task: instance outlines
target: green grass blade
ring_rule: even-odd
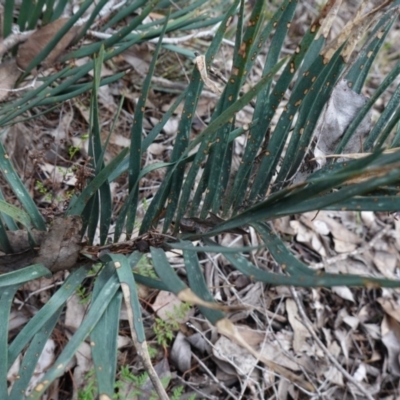
[[[3,27],[3,38],[5,38],[11,33],[12,29],[13,18],[14,8],[14,0],[5,0],[4,6]]]
[[[131,16],[138,9],[146,4],[147,0],[138,0],[131,2],[125,7],[120,10],[105,24],[101,28],[102,31],[106,31],[108,28],[116,26],[117,23],[123,19]]]
[[[69,2],[69,0],[59,0],[56,4],[56,6],[51,16],[51,22],[59,18],[60,18]]]
[[[207,286],[202,269],[198,260],[197,253],[185,250],[183,252],[185,266],[191,290],[198,296],[204,300],[210,302],[215,302],[214,298],[210,292]],[[212,310],[206,307],[202,306],[198,306],[203,315],[214,325],[219,320],[225,317],[224,313],[218,310]],[[183,243],[189,244],[187,241]]]
[[[275,190],[282,186],[287,178],[291,178],[297,171],[307,152],[312,139],[314,136],[314,131],[323,108],[327,101],[345,64],[341,56],[341,50],[340,48],[325,67],[321,56],[310,68],[310,75],[317,77],[303,101],[300,108],[298,118],[287,150],[274,186]]]
[[[1,217],[7,226],[9,230],[17,230],[19,229],[18,226],[13,219],[6,214],[5,213],[1,213]],[[0,200],[6,201],[5,200],[3,193],[0,188]]]
[[[129,179],[129,191],[130,205],[127,210],[126,225],[126,232],[129,237],[133,232],[137,208],[139,192],[139,186],[138,182],[141,170],[142,156],[141,150],[142,148],[142,137],[144,113],[146,102],[150,88],[152,78],[154,73],[159,52],[161,48],[162,42],[167,26],[169,18],[169,15],[168,15],[163,29],[153,55],[148,72],[143,83],[142,90],[135,111],[134,119],[131,131],[131,144],[130,148],[128,173]]]
[[[179,123],[176,141],[171,159],[174,162],[180,160],[190,147],[189,138],[191,128],[191,124],[194,117],[197,104],[203,85],[199,71],[196,67],[193,71],[185,101],[181,119]],[[168,229],[173,219],[179,200],[180,193],[184,197],[188,198],[188,194],[181,191],[183,180],[185,167],[185,163],[175,165],[171,182],[165,182],[165,192],[161,193],[160,200],[165,201],[168,196],[168,203],[164,223],[164,232]],[[235,0],[233,4],[224,17],[205,55],[205,60],[206,66],[210,66],[219,48],[226,30],[228,21],[235,11],[239,0]],[[149,215],[153,220],[159,212],[155,207],[158,203],[154,203],[154,207]],[[186,209],[187,205],[187,201],[183,203],[181,199],[180,204]],[[146,213],[144,222],[148,223],[146,218],[148,213]]]
[[[5,227],[3,222],[1,218],[0,220],[0,248],[2,252],[8,254],[13,252],[11,245],[9,241]]]
[[[8,349],[8,367],[9,369],[15,360],[32,338],[56,312],[60,309],[79,286],[85,278],[89,269],[88,267],[82,267],[70,274],[64,283],[52,297],[50,301],[44,305],[18,334],[17,336],[10,345]]]
[[[88,244],[93,245],[93,243],[96,233],[98,222],[100,206],[99,199],[99,192],[95,192],[88,202],[81,214],[83,226],[83,231],[87,231]]]
[[[71,201],[69,208],[67,211],[67,215],[81,215],[83,210],[90,199],[97,191],[106,180],[107,180],[111,173],[121,162],[129,151],[129,149],[125,148],[94,178],[82,192],[80,196]]]
[[[107,254],[102,257],[102,261],[111,262],[116,270],[120,284],[124,291],[124,287],[129,293],[130,304],[133,314],[133,327],[136,333],[137,339],[141,344],[146,340],[144,329],[141,317],[142,313],[135,282],[130,264],[128,260],[125,256],[117,254]]]
[[[354,63],[345,75],[345,79],[347,80],[349,85],[356,93],[360,93],[366,79],[369,71],[379,51],[383,45],[388,34],[393,25],[395,20],[398,16],[398,12],[389,14],[380,19],[370,34],[365,45],[364,45]]]
[[[88,19],[85,24],[80,30],[79,34],[77,36],[74,40],[72,44],[76,44],[84,37],[94,21],[101,15],[100,13],[104,6],[107,4],[108,0],[100,0],[95,6],[95,7],[92,12],[90,17]]]
[[[31,266],[11,272],[0,275],[0,289],[6,288],[6,287],[14,285],[21,285],[32,280],[38,279],[42,277],[51,277],[51,272],[41,264],[36,264]]]
[[[42,24],[45,25],[49,23],[51,19],[54,9],[55,0],[47,0],[46,4],[46,8],[43,14],[42,20]]]
[[[140,284],[159,290],[167,291],[169,290],[166,284],[165,284],[160,280],[155,279],[151,278],[135,273],[133,273],[134,278],[137,283]]]
[[[29,215],[25,212],[17,207],[2,200],[0,200],[0,211],[14,219],[14,221],[16,221],[20,223],[29,230],[31,229],[32,225],[32,221]]]
[[[231,166],[231,146],[228,141],[229,132],[234,128],[234,118],[220,129],[216,133],[213,139],[214,142],[210,149],[207,166],[209,173],[206,185],[202,187],[206,189],[206,194],[204,200],[200,217],[205,218],[211,209],[214,213],[219,211],[221,198],[225,189]],[[263,19],[264,8],[265,2],[261,0],[256,2],[252,10],[248,25],[241,41],[241,35],[237,34],[236,38],[232,72],[229,78],[223,94],[220,100],[221,105],[218,108],[218,113],[221,113],[234,103],[238,98],[242,84],[248,72],[246,67],[251,67],[253,61],[250,52],[260,30]],[[241,31],[240,24],[237,29],[237,33]],[[243,13],[245,9],[241,7]]]
[[[347,144],[350,138],[367,114],[370,109],[372,108],[376,101],[380,98],[382,94],[393,82],[397,78],[400,73],[400,60],[388,74],[380,85],[375,91],[371,97],[365,104],[351,123],[346,130],[340,143],[334,151],[334,154],[340,154],[343,150]],[[372,145],[367,137],[366,142],[367,146]]]
[[[21,32],[26,30],[26,26],[29,16],[32,16],[32,4],[35,8],[35,4],[30,0],[22,0],[20,7],[17,23]],[[34,28],[29,28],[32,29]]]
[[[91,5],[93,0],[86,0],[79,9],[63,26],[54,36],[41,52],[30,62],[25,71],[23,75],[23,79],[27,76],[32,69],[36,67],[45,60],[45,59],[51,52],[54,48],[65,35],[74,25],[78,20]]]
[[[400,287],[400,281],[368,277],[346,274],[347,275],[325,274],[322,273],[314,276],[308,275],[286,276],[279,274],[271,273],[257,268],[244,257],[240,255],[233,255],[229,253],[224,254],[222,248],[221,252],[224,256],[234,267],[245,275],[251,277],[252,279],[274,285],[282,285],[287,286],[291,285],[301,287],[329,287],[346,285],[347,286],[362,286],[366,287],[370,286],[387,287]],[[292,258],[288,258],[288,263]]]
[[[161,120],[152,130],[142,141],[142,146],[141,151],[144,152],[154,140],[161,131],[176,109],[182,101],[186,94],[186,90],[180,94],[168,111],[164,114]],[[126,158],[112,173],[109,178],[109,182],[111,182],[117,178],[123,173],[128,170],[129,164],[129,158]]]
[[[46,226],[42,217],[29,193],[20,179],[17,173],[12,165],[8,155],[6,153],[2,143],[0,143],[0,170],[24,208],[28,215],[28,219],[25,213],[19,210],[20,215],[11,215],[3,209],[2,211],[16,219],[26,226],[30,226],[30,219],[32,222],[34,227],[40,230],[46,230]],[[11,212],[16,208],[13,206],[7,207],[2,201],[3,206]]]
[[[355,198],[347,200],[342,201],[331,205],[324,208],[328,210],[349,211],[363,211],[386,212],[397,212],[400,208],[400,201],[398,196],[356,196]]]
[[[259,117],[259,124],[252,129],[251,134],[255,136],[256,140],[245,156],[244,163],[248,170],[253,165],[255,157],[263,139],[267,140],[265,150],[261,155],[261,162],[254,180],[249,197],[250,202],[254,201],[258,196],[264,194],[265,188],[269,186],[279,160],[291,126],[293,118],[297,111],[299,106],[312,86],[314,76],[310,74],[309,68],[315,63],[321,49],[325,40],[323,36],[316,39],[317,29],[313,26],[307,32],[299,46],[300,51],[292,56],[278,81],[276,86],[271,93],[265,106],[258,100],[256,106],[260,105],[256,111],[261,114]],[[304,63],[299,72],[300,77],[296,83],[286,109],[282,114],[268,142],[267,138],[269,125],[272,118],[293,78],[293,74],[297,71],[302,63]],[[247,187],[248,178],[241,187],[240,193],[244,193]],[[303,73],[303,68],[308,65],[308,67]],[[239,196],[237,203],[242,201]],[[266,107],[267,112],[263,112]],[[240,181],[237,186],[241,185]]]
[[[243,157],[232,188],[227,204],[235,208],[242,203],[245,198],[245,193],[249,185],[250,174],[257,154],[266,135],[272,117],[281,99],[281,93],[284,93],[291,82],[294,68],[292,66],[298,66],[304,56],[305,52],[315,35],[308,32],[302,41],[301,51],[294,54],[289,61],[277,82],[274,91],[270,94],[270,84],[266,85],[263,91],[258,94],[255,108],[253,116],[253,121],[259,121],[253,127],[250,132]],[[278,41],[275,46],[271,42],[270,49],[281,49],[282,31],[288,28],[282,24],[290,18],[297,4],[287,1],[279,8],[263,30],[258,41],[254,43],[251,52],[251,59],[256,57],[266,39],[270,34],[274,26],[277,26],[277,31],[272,41]],[[271,66],[276,63],[280,51],[268,51],[267,59],[263,69],[263,76],[267,74]],[[249,66],[246,65],[246,70],[249,71]]]
[[[265,77],[261,78],[259,82],[220,115],[200,134],[191,143],[187,151],[188,152],[198,144],[202,143],[196,155],[195,159],[187,176],[182,191],[182,196],[178,213],[177,222],[183,216],[186,209],[191,191],[198,171],[206,155],[204,152],[212,140],[211,135],[218,129],[226,123],[237,112],[250,102],[252,98],[256,96],[269,81],[272,80],[274,75],[282,66],[285,63],[286,59],[282,59]]]
[[[400,147],[400,124],[398,121],[396,131],[394,138],[390,147],[391,148],[395,148]]]
[[[251,224],[261,236],[266,246],[271,253],[273,257],[279,264],[283,271],[288,273],[289,275],[294,276],[309,275],[313,276],[319,273],[318,271],[314,271],[305,264],[299,260],[289,251],[281,238],[273,232],[271,228],[266,224],[258,223]]]
[[[93,159],[95,174],[97,176],[104,167],[104,161],[105,147],[102,146],[101,129],[99,119],[98,93],[101,82],[101,72],[104,59],[104,47],[102,46],[95,62],[93,88],[91,102],[90,113],[89,156]],[[105,244],[110,227],[112,215],[112,202],[110,185],[107,179],[99,188],[98,196],[94,197],[94,202],[91,208],[90,221],[91,230],[94,234],[97,224],[100,216],[100,244]],[[94,235],[88,238],[93,240]]]
[[[212,245],[197,247],[199,246],[194,246],[192,242],[184,241],[173,243],[168,243],[168,247],[172,249],[191,250],[189,251],[193,252],[214,253],[220,251],[220,246],[216,246]],[[265,246],[251,246],[239,247],[227,247],[224,251],[235,253],[239,252],[242,253],[249,252],[263,248]]]
[[[11,307],[15,294],[18,289],[19,285],[14,285],[6,288],[1,289],[0,294],[0,317],[2,322],[0,325],[0,353],[2,356],[0,359],[0,398],[4,399],[8,399],[8,385],[7,381],[8,363],[8,336],[10,312]]]
[[[47,0],[38,0],[33,11],[31,10],[30,9],[30,5],[27,6],[27,10],[29,10],[28,23],[28,30],[33,29],[37,26],[38,22],[43,10],[43,8]],[[23,9],[23,5],[20,10],[21,13]]]
[[[380,157],[388,163],[395,162],[397,155],[393,154],[385,156],[376,153],[364,158],[348,163],[348,166],[339,171],[324,175],[324,177],[308,181],[303,185],[299,185],[285,191],[286,197],[274,196],[248,209],[240,214],[221,224],[205,235],[211,236],[224,231],[244,226],[250,223],[257,222],[280,216],[293,214],[323,208],[337,202],[345,200],[355,195],[363,193],[367,190],[371,190],[383,184],[389,183],[396,177],[397,169],[394,169],[384,177],[376,178],[360,184],[356,184],[345,187],[336,192],[321,197],[320,195],[327,192],[340,185],[347,180],[359,176],[363,169],[370,165]]]
[[[132,200],[136,194],[135,191],[131,191],[128,197],[125,201],[124,204],[118,214],[115,227],[114,241],[117,242],[120,237],[122,233],[125,222],[125,218],[132,203]],[[141,178],[151,171],[161,168],[169,167],[172,164],[168,163],[155,163],[149,165],[142,169],[138,178],[136,185],[138,185]]]
[[[157,274],[160,278],[162,282],[166,285],[169,291],[177,295],[178,293],[187,288],[186,284],[179,278],[169,263],[166,255],[163,249],[162,249],[152,247],[150,248],[153,262],[154,268]]]
[[[5,106],[1,108],[1,114],[3,114],[2,118],[0,118],[0,126],[4,126],[15,118],[23,113],[28,110],[31,105],[31,100],[34,99],[32,102],[34,106],[37,102],[37,98],[40,93],[44,92],[45,89],[51,85],[58,79],[64,76],[64,75],[72,68],[68,67],[58,73],[54,74],[50,77],[38,88],[29,92],[19,100],[15,102]],[[5,113],[10,112],[7,114]]]
[[[109,305],[109,304],[120,287],[117,278],[113,275],[103,287],[98,295],[91,305],[84,320],[78,329],[71,338],[66,345],[52,367],[48,370],[44,376],[39,382],[32,393],[32,398],[38,400],[40,399],[43,394],[54,380],[63,374],[70,360],[71,360],[81,344],[92,331]]]
[[[110,302],[108,307],[94,328],[90,336],[91,341],[93,362],[97,380],[98,389],[99,393],[107,395],[111,398],[114,394],[117,359],[117,344],[120,312],[122,296],[122,292],[118,291]],[[93,300],[95,300],[100,293],[102,288],[112,276],[116,274],[114,266],[108,262],[97,278],[93,291]]]
[[[33,338],[27,350],[26,351],[18,373],[18,379],[14,383],[9,398],[11,400],[17,400],[21,399],[21,394],[25,392],[34,374],[34,371],[39,357],[42,353],[46,343],[50,336],[61,315],[62,309],[56,311]]]
[[[384,145],[390,134],[399,120],[400,118],[400,109],[399,105],[400,95],[400,85],[399,85],[387,104],[380,117],[373,128],[370,132],[368,137],[368,141],[366,144],[366,151],[369,151],[373,143],[376,142],[374,146],[374,150],[381,149]]]

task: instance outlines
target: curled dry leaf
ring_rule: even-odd
[[[68,22],[69,18],[61,18],[48,24],[34,32],[28,39],[28,40],[19,47],[17,57],[17,64],[21,69],[25,70],[33,59],[40,53],[53,38],[60,29]],[[47,68],[53,65],[71,43],[76,36],[79,30],[79,26],[73,26],[61,39],[42,63],[43,68]]]
[[[385,315],[381,325],[382,342],[383,342],[387,349],[388,355],[388,364],[387,368],[390,373],[398,377],[400,376],[400,364],[399,360],[400,354],[400,324],[393,318],[389,315]]]
[[[208,77],[206,64],[205,57],[204,55],[199,55],[194,59],[194,63],[200,73],[202,79],[207,88],[208,88],[213,92],[217,94],[221,94],[222,90]]]
[[[17,80],[20,75],[20,72],[17,67],[15,60],[10,60],[5,62],[0,65],[0,102],[6,99],[10,91],[14,86]]]

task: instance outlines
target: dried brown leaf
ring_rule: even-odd
[[[60,29],[68,22],[69,18],[61,18],[48,24],[34,32],[25,43],[20,46],[19,47],[17,55],[17,64],[21,69],[25,70],[31,62],[46,46],[53,38]],[[76,36],[79,30],[79,26],[74,26],[66,33],[43,62],[42,65],[45,69],[53,65],[71,43]]]
[[[311,335],[305,325],[301,322],[301,318],[298,311],[295,301],[291,299],[286,299],[286,308],[288,315],[289,322],[292,327],[294,333],[293,344],[293,348],[296,353],[304,351],[309,350],[310,346],[307,342],[307,340]]]
[[[400,353],[400,324],[393,318],[389,315],[385,315],[381,325],[382,341],[386,347],[388,352],[388,369],[390,373],[396,376],[400,376],[400,365],[399,361]]]
[[[377,299],[384,311],[393,318],[399,323],[400,323],[400,305],[398,301],[397,301],[393,298],[383,297],[381,297]]]

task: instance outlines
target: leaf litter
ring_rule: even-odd
[[[287,288],[267,287],[245,280],[239,285],[239,277],[232,273],[230,266],[217,255],[212,255],[203,262],[207,282],[215,297],[229,304],[238,302],[255,307],[250,311],[233,312],[229,316],[252,346],[264,357],[295,373],[301,373],[320,384],[315,394],[305,392],[286,380],[279,380],[252,355],[224,336],[218,336],[217,331],[196,310],[182,321],[171,348],[171,360],[182,375],[173,378],[209,398],[221,398],[221,393],[237,398],[260,398],[270,390],[278,399],[303,398],[370,398],[395,399],[399,397],[400,355],[400,303],[398,290],[373,290],[338,287],[331,289],[292,289],[297,296]],[[359,213],[322,211],[277,220],[272,223],[279,234],[289,235],[291,248],[300,258],[316,269],[339,273],[381,274],[389,278],[399,278],[400,223],[394,216],[381,213]],[[88,98],[84,96],[66,103],[61,110],[52,111],[44,117],[14,125],[4,137],[17,167],[38,203],[50,214],[63,207],[63,201],[55,201],[56,197],[66,198],[68,189],[76,184],[70,180],[73,169],[83,162],[87,154],[84,136],[88,128]],[[99,100],[101,111],[103,140],[108,135],[120,95],[127,94],[124,107],[107,151],[107,159],[111,159],[127,144],[132,113],[140,93],[140,84],[151,59],[152,43],[136,47],[120,55],[113,65],[104,66],[104,72],[128,63],[134,70],[121,83],[104,86]],[[187,84],[184,78],[175,79],[176,70],[155,77],[154,84],[159,89],[151,92],[146,107],[145,129],[153,127],[161,116],[159,112],[174,101],[173,87],[182,88]],[[169,159],[179,118],[179,108],[142,160],[147,164]],[[39,38],[41,50],[65,21],[60,20],[46,29],[38,30],[21,46],[17,58],[18,65],[24,70],[37,53],[31,43]],[[203,91],[198,110],[199,130],[209,121],[211,108],[215,105],[219,88],[208,75],[203,76],[211,91]],[[27,304],[13,306],[10,333],[11,338],[28,317],[35,314],[47,297],[34,298]],[[155,344],[155,338],[151,326],[162,293],[144,292],[142,300],[150,305],[144,309],[148,343]],[[11,64],[2,63],[0,71],[0,101],[5,99],[21,74]],[[75,363],[75,391],[84,386],[83,375],[90,370],[90,353],[86,343]],[[75,316],[86,311],[76,296],[68,301],[62,336],[67,337]],[[149,174],[141,184],[141,199],[150,198],[163,178],[163,170]],[[128,341],[121,343],[120,363],[129,361],[131,367],[139,370],[140,366]],[[49,68],[65,50],[76,34],[75,29],[65,42],[60,43],[55,53],[49,55],[42,68]],[[267,252],[257,252],[256,257],[260,266],[275,271],[279,268]],[[301,18],[315,12],[314,8],[300,5],[291,32],[302,29]],[[323,133],[316,142],[317,156],[323,158],[332,151],[335,143],[325,143]],[[126,197],[125,182],[122,178],[114,189],[116,212]],[[159,350],[156,358],[159,362],[156,366],[167,376],[172,372],[164,353]],[[48,285],[59,285],[69,274],[60,272]],[[52,185],[50,201],[38,188],[37,181],[45,187]],[[340,32],[345,18],[338,17],[334,22],[332,32]],[[173,314],[176,299],[164,300],[163,304]],[[248,109],[237,119],[245,123],[250,121],[251,114]],[[309,318],[311,327],[323,346],[313,336],[302,313],[301,308]],[[234,150],[240,155],[244,145],[237,139]],[[46,369],[46,362],[40,356],[38,369]],[[358,152],[360,140],[346,152]],[[216,59],[216,64],[224,72],[225,62]],[[181,257],[174,254],[176,267],[182,262]],[[366,100],[363,95],[352,100],[362,103]],[[231,241],[234,234],[229,233],[222,240]],[[250,245],[259,245],[254,234]],[[49,340],[48,352],[56,352]],[[347,91],[342,81],[337,90]],[[11,368],[9,379],[10,384],[15,378]],[[327,121],[320,132],[331,128]],[[77,148],[76,154],[71,157],[70,148]],[[127,397],[134,388],[125,387]],[[324,113],[331,113],[330,103]],[[225,50],[228,54],[232,49],[227,45]],[[22,149],[28,149],[28,158]]]

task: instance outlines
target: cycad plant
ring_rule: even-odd
[[[266,1],[256,1],[250,15],[246,18],[244,1],[222,1],[212,12],[200,2],[178,2],[180,9],[168,10],[169,2],[132,1],[110,10],[108,1],[101,1],[94,7],[86,0],[71,18],[65,20],[43,43],[40,50],[30,57],[11,45],[8,56],[16,55],[25,72],[16,75],[13,85],[21,86],[33,78],[28,74],[38,67],[36,88],[13,92],[0,106],[0,126],[5,130],[17,121],[37,117],[67,100],[91,91],[88,163],[79,188],[73,192],[64,215],[56,217],[48,226],[1,144],[0,169],[20,204],[0,200],[0,245],[5,254],[0,279],[0,399],[40,398],[57,378],[63,375],[79,346],[90,337],[98,393],[106,400],[114,397],[117,360],[117,338],[122,297],[127,307],[132,338],[156,391],[161,398],[167,397],[148,356],[136,283],[171,292],[182,300],[197,304],[205,317],[223,334],[258,356],[240,335],[224,313],[234,309],[216,302],[205,282],[200,262],[204,253],[221,253],[231,266],[252,279],[272,285],[399,287],[400,282],[376,277],[322,273],[310,268],[293,254],[268,222],[281,217],[316,210],[397,211],[399,173],[398,87],[377,121],[369,123],[370,111],[382,94],[394,83],[400,72],[400,64],[395,65],[369,99],[360,94],[372,65],[398,15],[400,1],[385,1],[374,9],[360,11],[335,38],[327,40],[341,0],[328,1],[289,57],[281,57],[282,48],[298,3],[290,0],[281,1],[272,18]],[[153,38],[159,39],[134,112],[129,145],[107,164],[104,159],[109,140],[102,141],[98,99],[99,87],[122,79],[124,71],[105,78],[101,77],[102,65],[130,47]],[[144,135],[144,111],[159,53],[163,47],[192,59],[194,64],[189,84],[154,127]],[[59,320],[67,300],[86,279],[94,263],[103,265],[95,278],[85,318],[52,365],[31,390],[27,391],[37,359]],[[64,269],[70,270],[67,280],[9,343],[8,321],[13,300],[21,285]],[[3,37],[9,37],[15,19],[21,31],[56,22],[69,4],[65,1],[37,1],[32,8],[23,0],[18,13],[13,1],[5,0]],[[142,156],[160,133],[178,106],[182,107],[172,153],[169,160],[143,166]],[[205,55],[199,55],[175,45],[162,44],[166,34],[218,25]],[[210,69],[233,18],[236,25],[231,73],[223,89],[210,78]],[[191,131],[198,101],[204,85],[219,96],[207,127],[193,139]],[[154,196],[149,200],[143,217],[138,218],[137,211],[144,201],[138,193],[141,179],[159,168],[166,172]],[[260,246],[226,247],[218,244],[218,238],[226,232],[246,236],[250,230],[258,236]],[[127,177],[128,192],[122,208],[114,216],[110,185],[124,173]],[[312,391],[315,384],[259,356],[268,367],[308,391]],[[274,273],[255,265],[256,252],[265,247],[281,267],[281,273]],[[147,277],[132,271],[145,253],[150,256],[158,279]],[[14,245],[7,231],[19,231],[22,225],[27,232],[27,248],[15,255]],[[259,55],[267,51],[261,78],[248,89],[248,78]],[[170,250],[182,252],[185,274],[176,274],[166,254]],[[234,116],[249,104],[254,108],[251,124],[238,124]],[[17,380],[8,388],[7,374],[11,366],[23,354]],[[246,137],[238,168],[233,165],[235,139]],[[100,17],[98,40],[90,44],[81,41]],[[40,74],[40,66],[49,67],[56,59],[60,69],[50,74]],[[52,57],[55,47],[72,29],[74,33]],[[153,10],[163,17],[149,22],[146,18]],[[72,62],[90,56],[90,61],[83,64]],[[65,54],[64,48],[72,43],[73,50]]]

